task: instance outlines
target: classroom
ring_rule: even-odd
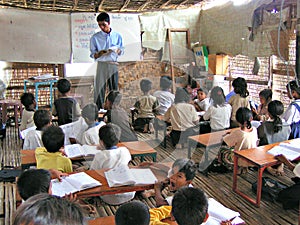
[[[126,155],[113,158],[108,152],[106,163],[125,161],[130,170],[137,170],[146,162],[160,185],[166,179],[170,185],[161,192],[161,198],[167,198],[172,191],[170,172],[178,159],[192,160],[196,169],[191,185],[204,191],[210,204],[211,198],[236,214],[231,224],[300,224],[299,206],[288,209],[278,200],[266,198],[263,185],[266,179],[281,184],[286,188],[294,186],[299,174],[295,172],[300,154],[295,158],[281,157],[282,152],[269,154],[271,150],[298,149],[300,130],[297,123],[300,118],[300,87],[299,83],[300,63],[298,39],[300,34],[299,27],[300,7],[297,0],[166,0],[157,1],[145,0],[108,1],[104,0],[50,1],[20,1],[6,0],[0,2],[0,41],[1,45],[0,62],[0,224],[12,224],[21,199],[15,179],[7,181],[3,174],[8,171],[18,178],[22,171],[35,167],[49,170],[56,169],[61,172],[87,174],[100,182],[102,186],[76,192],[80,203],[95,209],[88,216],[90,220],[86,224],[116,224],[115,216],[119,208],[126,203],[113,204],[111,196],[135,193],[128,202],[135,200],[145,204],[151,210],[160,206],[155,182],[111,187],[106,174],[108,167],[100,166],[102,158],[97,158],[99,150],[126,149]],[[91,152],[68,157],[71,169],[52,168],[49,161],[40,167],[42,154],[67,154],[78,149]],[[64,153],[48,152],[45,133],[51,136],[48,141],[57,140],[60,132],[64,133],[62,148]],[[117,142],[108,147],[104,139],[109,135],[116,135]],[[238,145],[240,132],[249,137],[246,144],[242,141]],[[179,224],[167,217],[165,224]],[[167,167],[167,171],[162,172],[157,164]],[[42,148],[46,151],[39,156],[37,150]],[[232,218],[218,219],[219,223]],[[272,125],[272,133],[265,130]],[[172,100],[166,107],[167,98]],[[108,142],[116,141],[110,136]],[[31,137],[32,130],[37,134]],[[212,213],[208,207],[208,215]]]

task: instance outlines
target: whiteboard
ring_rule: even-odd
[[[77,63],[82,63],[91,62],[95,61],[90,57],[90,39],[92,35],[100,30],[97,23],[96,18],[98,14],[94,13],[71,13],[71,23],[72,45],[72,62]],[[118,32],[122,35],[123,39],[124,51],[124,55],[119,57],[118,61],[122,62],[131,61],[137,61],[141,59],[141,46],[140,25],[139,21],[138,14],[130,14],[110,13],[110,21],[111,27],[114,31]]]
[[[69,62],[71,57],[71,38],[69,14],[55,13],[48,13],[28,10],[20,9],[22,10],[5,8],[7,9],[0,9],[0,25],[1,29],[0,36],[0,61],[17,62],[60,63]]]

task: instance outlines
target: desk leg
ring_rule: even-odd
[[[237,189],[237,180],[238,164],[238,156],[237,158],[234,154],[234,164],[233,179],[233,191],[236,191]]]
[[[50,104],[50,110],[52,110],[52,101],[53,95],[52,94],[53,88],[53,84],[51,81],[50,86],[50,91],[49,89],[50,93],[50,101],[49,106]]]
[[[38,85],[39,84],[35,83],[35,95],[36,107],[36,111],[38,108]]]
[[[190,144],[191,140],[189,138],[188,141],[188,159],[191,159],[191,142]]]
[[[257,185],[257,189],[256,204],[257,207],[260,207],[261,196],[262,186],[262,178],[263,172],[265,168],[266,167],[263,167],[258,169]]]

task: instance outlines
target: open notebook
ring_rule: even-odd
[[[58,196],[62,197],[66,195],[67,194],[74,193],[83,190],[91,188],[102,185],[101,183],[87,174],[83,172],[78,173],[72,174],[63,178],[61,182],[56,179],[52,179],[51,181],[52,185],[52,194]]]
[[[300,143],[293,141],[295,142],[287,143],[281,143],[277,146],[274,147],[267,152],[275,156],[282,154],[283,155],[288,159],[292,161],[300,157],[300,150],[299,145]]]
[[[153,184],[158,181],[157,180],[157,179],[153,173],[149,168],[143,169],[129,169],[129,167],[125,165],[123,165],[110,170],[105,172],[105,176],[107,180],[109,187],[115,187],[129,185],[138,185],[149,184]]]
[[[220,223],[221,221],[232,220],[231,223],[232,225],[245,224],[245,221],[240,218],[240,213],[230,209],[226,207],[219,202],[212,198],[209,198],[208,200],[208,204],[209,224],[212,225],[220,225]]]
[[[100,151],[98,149],[97,151],[97,146],[83,145],[77,144],[74,144],[70,145],[65,145],[64,150],[68,158],[80,157],[81,156],[94,155],[98,152]]]

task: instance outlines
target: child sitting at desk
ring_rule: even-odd
[[[68,96],[70,92],[71,86],[71,84],[69,80],[65,79],[60,79],[57,83],[57,88],[61,96],[57,99],[54,102],[52,113],[53,115],[58,117],[58,125],[61,125],[69,123],[76,121],[80,117],[81,113],[80,107],[78,103],[75,99]]]
[[[33,116],[35,111],[36,103],[34,96],[32,93],[23,93],[21,96],[21,102],[24,106],[25,108],[22,114],[21,124],[19,128],[20,128],[20,131],[24,130],[30,127],[34,126]]]
[[[165,180],[161,182],[156,183],[154,187],[154,193],[157,207],[164,205],[172,205],[173,194],[169,195],[165,198],[163,197],[162,192],[167,186],[168,188],[170,193],[172,193],[176,192],[179,188],[187,186],[191,186],[192,181],[196,175],[197,167],[193,161],[188,159],[180,158],[182,159],[177,159],[173,164],[171,169],[169,171],[165,171],[168,173],[168,178]],[[140,164],[140,167],[144,167],[155,166],[153,163],[145,162]],[[150,197],[152,194],[153,196],[153,191],[149,189],[148,194],[147,192],[142,196],[146,197]],[[160,166],[159,169],[161,170]]]
[[[26,201],[19,207],[14,215],[13,225],[22,225],[27,224],[36,225],[63,224],[82,225],[86,225],[86,219],[84,215],[80,206],[72,201],[55,196],[50,195],[46,193],[41,193],[31,197]]]
[[[33,117],[36,128],[35,130],[29,130],[24,139],[23,149],[29,150],[34,149],[35,149],[38,147],[43,147],[42,138],[42,131],[47,127],[51,125],[52,117],[51,112],[47,110],[41,110],[38,110],[35,112]]]
[[[94,170],[106,168],[113,168],[117,167],[121,165],[127,165],[131,160],[131,155],[129,151],[126,147],[117,147],[119,140],[121,132],[120,128],[114,124],[108,124],[101,127],[99,131],[100,146],[102,149],[95,155],[91,165],[90,169]],[[101,196],[101,199],[105,202],[112,205],[118,205],[128,201],[134,198],[135,192],[129,192],[127,193]]]
[[[192,101],[192,103],[195,107],[198,112],[205,111],[203,112],[207,111],[210,105],[210,99],[207,97],[208,93],[207,89],[203,88],[199,88],[197,91],[197,97],[196,99]]]
[[[138,139],[134,131],[133,131],[129,122],[129,118],[127,113],[124,109],[120,107],[120,103],[122,98],[122,94],[118,91],[114,90],[110,91],[106,98],[105,102],[104,107],[107,111],[104,116],[104,122],[108,123],[112,123],[118,125],[121,129],[121,134],[120,141],[122,142],[137,141]]]
[[[270,89],[263,89],[259,94],[260,103],[262,103],[258,106],[257,110],[253,107],[252,107],[250,103],[250,105],[253,115],[253,119],[256,120],[260,121],[264,121],[268,120],[269,117],[268,112],[268,105],[271,100],[272,102],[272,90]]]
[[[50,126],[45,129],[45,130],[42,135],[42,141],[44,145],[44,147],[39,147],[35,150],[35,154],[37,163],[37,168],[48,169],[54,169],[59,170],[59,171],[68,173],[73,171],[72,167],[72,163],[70,159],[62,155],[61,149],[64,145],[64,136],[65,136],[61,128],[56,126]]]
[[[220,218],[215,218],[210,216],[210,213],[218,214],[218,212],[222,210],[220,207],[224,207],[223,205],[213,199],[208,199],[206,195],[202,190],[198,188],[188,187],[181,187],[175,194],[172,202],[172,206],[162,206],[158,208],[154,208],[150,209],[150,225],[169,225],[167,223],[160,221],[167,218],[175,219],[178,225],[214,225],[218,224],[223,225],[230,225],[232,224],[230,220],[220,221]],[[240,218],[238,222],[244,222]],[[228,213],[228,211],[225,212]]]
[[[199,118],[196,111],[195,107],[191,104],[188,103],[190,99],[189,95],[188,94],[185,89],[179,87],[176,91],[175,96],[175,104],[174,104],[169,108],[164,116],[164,120],[171,123],[172,127],[172,130],[170,134],[173,146],[176,146],[178,144],[181,144],[181,142],[185,142],[186,137],[181,136],[184,131],[195,126],[199,123]],[[179,148],[182,147],[178,145],[177,147]]]
[[[229,104],[225,102],[225,96],[222,88],[218,86],[215,86],[211,91],[211,96],[212,104],[208,109],[203,116],[204,121],[205,120],[210,120],[210,126],[213,131],[221,130],[226,129],[230,127],[230,120],[232,107]]]
[[[248,149],[257,147],[258,142],[257,129],[251,125],[252,117],[253,119],[251,110],[245,107],[240,107],[236,112],[236,121],[240,124],[240,129],[235,130],[228,134],[223,137],[223,141],[230,147],[234,147],[234,151],[239,151],[244,149]],[[221,148],[220,153],[220,157],[225,165],[230,161],[233,166],[233,151],[225,148],[223,152]],[[248,166],[252,165],[243,160],[239,160],[239,169],[238,173],[240,174],[248,171]]]
[[[155,91],[153,94],[157,99],[159,103],[158,114],[160,115],[164,115],[169,107],[174,103],[175,96],[170,90],[172,84],[172,80],[170,76],[161,76],[160,81],[160,90]]]
[[[150,90],[152,89],[152,82],[148,79],[142,79],[140,83],[140,87],[143,93],[143,94],[134,105],[135,110],[137,113],[137,119],[135,120],[133,125],[135,130],[141,130],[145,133],[150,133],[154,132],[153,121],[157,112],[159,105],[157,98],[150,94]]]
[[[91,145],[95,145],[99,144],[99,134],[98,136],[99,130],[100,128],[105,125],[105,123],[101,121],[102,122],[98,122],[98,108],[96,104],[92,103],[91,103],[87,105],[82,109],[82,116],[87,124],[88,125],[88,129],[83,133],[82,137],[81,144]]]

